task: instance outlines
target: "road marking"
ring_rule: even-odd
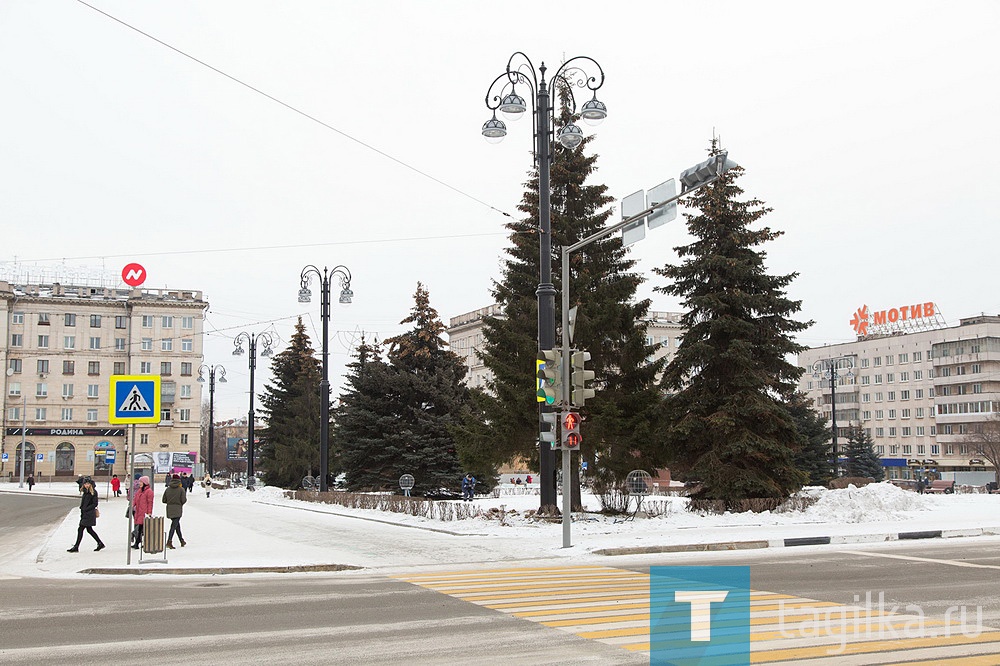
[[[958,623],[958,617],[940,619],[902,612],[895,613],[870,601],[860,604],[848,605],[759,590],[750,590],[751,663],[828,665],[910,663],[979,666],[1000,664],[1000,630]],[[650,614],[648,574],[600,566],[472,570],[396,576],[393,578],[528,621],[632,652],[650,652],[649,634]]]
[[[970,568],[995,569],[1000,569],[1000,565],[992,565],[978,564],[953,560],[946,560],[920,557],[862,551],[843,550],[838,552],[847,554],[894,559],[941,564],[952,566]]]

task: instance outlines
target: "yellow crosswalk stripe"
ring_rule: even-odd
[[[817,666],[836,663],[840,659],[851,659],[851,663],[965,666],[1000,666],[1000,631],[988,627],[976,636],[971,627],[939,619],[884,611],[878,606],[849,605],[760,590],[750,590],[751,664],[797,664],[815,662]],[[509,568],[439,572],[394,576],[401,580],[489,609],[633,652],[649,652],[650,599],[648,574],[601,566],[573,566],[567,567]],[[907,634],[919,620],[920,635],[911,636]],[[941,660],[936,650],[950,652]]]

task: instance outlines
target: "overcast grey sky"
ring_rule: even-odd
[[[511,124],[505,141],[491,146],[481,136],[486,88],[518,49],[555,70],[562,59],[587,54],[600,62],[608,78],[599,95],[610,111],[591,146],[600,156],[596,178],[617,198],[661,182],[702,159],[714,130],[746,173],[741,186],[774,209],[765,222],[786,235],[766,248],[772,273],[800,272],[789,291],[815,325],[800,337],[810,347],[851,339],[850,317],[864,303],[874,310],[933,300],[950,323],[979,312],[1000,313],[1000,296],[993,288],[998,241],[1000,2],[521,2],[416,1],[92,0],[99,9],[338,129],[333,132],[75,0],[0,0],[0,270],[60,270],[103,269],[115,276],[131,260],[149,269],[147,286],[203,290],[208,300],[206,362],[224,364],[231,382],[216,392],[218,419],[246,414],[247,359],[230,356],[235,333],[273,328],[284,341],[302,313],[318,350],[319,304],[297,304],[298,276],[304,264],[347,265],[353,273],[354,305],[332,310],[332,383],[337,391],[351,343],[363,329],[380,339],[399,332],[419,279],[443,319],[487,305],[506,237],[500,210],[514,214],[531,164],[531,121]],[[672,248],[687,241],[681,220],[652,232],[632,250],[648,280],[643,296],[659,283],[649,269],[675,259]],[[679,303],[657,294],[653,309],[679,310]],[[407,169],[359,141],[413,167]]]

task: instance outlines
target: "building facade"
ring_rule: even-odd
[[[157,467],[167,452],[184,461],[200,449],[201,413],[201,385],[196,381],[203,358],[203,320],[207,305],[200,291],[126,289],[58,284],[16,284],[0,280],[0,358],[4,367],[0,477],[19,477],[23,441],[25,475],[67,477],[111,473],[104,456],[108,448],[116,450],[114,473],[126,470],[129,427],[109,424],[110,376],[115,375],[159,375],[161,379],[161,422],[135,426],[137,461],[145,467]]]
[[[502,317],[501,307],[496,304],[450,318],[447,330],[450,349],[464,360],[467,369],[466,384],[471,387],[486,388],[491,373],[484,364],[479,353],[484,341],[483,326],[485,317]],[[647,344],[659,343],[660,347],[654,355],[656,359],[666,357],[668,361],[672,359],[679,345],[683,330],[680,323],[682,313],[650,311],[645,321],[646,325]]]
[[[859,336],[856,341],[810,349],[799,355],[798,364],[805,371],[799,385],[829,423],[836,417],[838,450],[843,451],[852,427],[862,427],[870,436],[889,478],[914,478],[920,473],[932,472],[944,478],[992,479],[993,465],[975,453],[974,433],[1000,411],[1000,316],[981,315],[960,320],[959,325],[921,330],[886,332]],[[836,374],[836,386],[830,386]]]

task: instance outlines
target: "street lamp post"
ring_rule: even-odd
[[[210,476],[214,476],[214,396],[217,371],[219,383],[226,383],[226,372],[224,367],[220,365],[208,365],[202,364],[198,370],[198,383],[205,383],[204,371],[208,370],[208,377],[210,400],[209,410],[210,414],[208,440],[208,454],[207,471]]]
[[[839,377],[839,370],[847,370],[846,378],[853,379],[854,358],[850,356],[843,356],[835,358],[823,359],[815,362],[812,367],[814,379],[830,379],[831,394],[832,447],[831,445],[832,470],[835,477],[839,475],[838,438],[836,410],[836,387]]]
[[[320,400],[321,449],[320,454],[320,492],[328,492],[329,454],[329,410],[330,396],[328,350],[328,328],[330,316],[330,296],[331,282],[334,276],[338,277],[341,288],[339,299],[340,304],[351,304],[353,296],[351,285],[352,274],[345,266],[339,265],[330,270],[325,267],[320,271],[315,265],[306,265],[300,275],[300,287],[298,300],[301,304],[311,302],[311,293],[309,286],[313,274],[321,280],[322,360],[322,377],[319,390]]]
[[[494,114],[483,126],[482,133],[490,143],[501,141],[507,132],[505,123],[496,117],[497,109],[510,120],[517,120],[527,109],[526,101],[516,91],[517,84],[529,88],[533,109],[535,149],[534,157],[538,173],[539,282],[536,292],[538,303],[538,351],[552,350],[555,344],[555,288],[552,282],[551,269],[552,250],[551,228],[550,172],[553,159],[550,138],[555,119],[549,84],[546,80],[546,68],[543,62],[538,69],[523,52],[516,52],[510,57],[505,71],[496,78],[488,89],[485,100],[487,108]],[[566,61],[550,79],[562,84],[569,95],[573,116],[578,112],[572,90],[575,86],[593,91],[593,98],[580,106],[580,116],[590,124],[597,124],[607,116],[607,107],[596,98],[596,92],[604,83],[604,72],[595,60],[586,56],[577,56]],[[541,508],[546,510],[556,505],[555,451],[540,444],[539,449]],[[559,129],[557,140],[567,149],[575,149],[583,142],[583,132],[572,122]],[[559,406],[543,407],[542,411],[558,410]]]
[[[233,356],[241,356],[244,352],[242,344],[246,339],[249,349],[249,393],[247,469],[247,490],[254,490],[253,485],[255,444],[254,435],[255,420],[254,405],[254,381],[257,351],[257,342],[263,342],[261,357],[267,357],[271,356],[274,342],[272,336],[265,332],[257,334],[242,332],[236,336],[234,341],[235,345]]]

